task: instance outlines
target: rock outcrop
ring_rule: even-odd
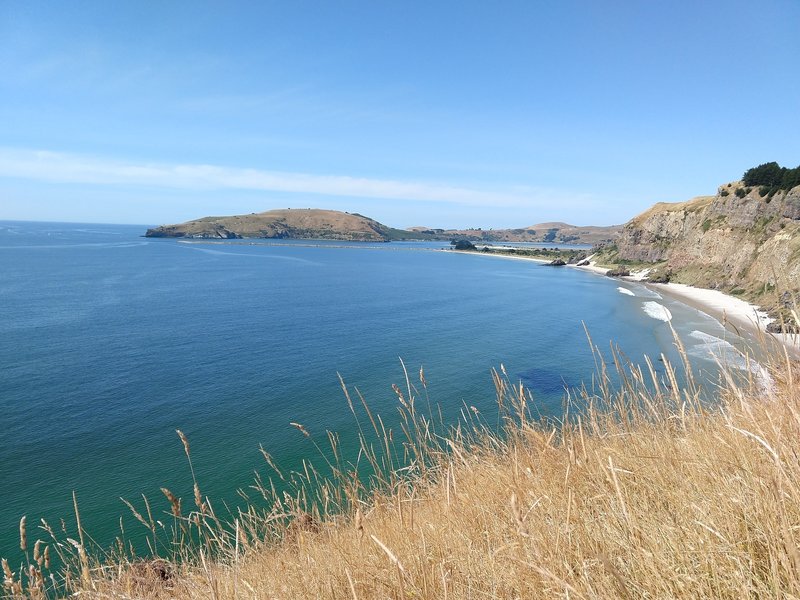
[[[241,239],[241,235],[231,231],[219,224],[215,224],[197,231],[187,231],[186,224],[181,225],[174,225],[162,226],[147,230],[146,237],[189,237],[209,239]]]

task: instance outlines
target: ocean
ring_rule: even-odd
[[[0,556],[19,560],[18,527],[21,515],[27,515],[30,540],[41,537],[35,526],[42,517],[58,528],[61,518],[74,537],[73,490],[78,498],[84,529],[103,547],[118,533],[120,515],[132,531],[137,525],[120,499],[141,503],[142,493],[151,499],[157,518],[169,508],[159,489],[164,485],[190,502],[193,482],[176,429],[184,431],[191,443],[193,463],[202,491],[218,505],[237,502],[236,490],[251,486],[255,473],[268,474],[259,445],[284,466],[298,468],[303,457],[315,457],[313,446],[290,422],[297,422],[324,441],[326,430],[352,434],[354,425],[337,377],[362,393],[374,411],[393,421],[398,401],[391,384],[404,385],[403,362],[414,377],[424,367],[431,401],[438,404],[446,421],[456,423],[465,404],[489,415],[496,409],[490,370],[503,365],[513,381],[521,381],[534,393],[535,411],[544,416],[560,417],[564,388],[591,381],[595,366],[583,326],[605,353],[613,342],[634,362],[647,355],[656,363],[661,352],[677,360],[669,322],[676,328],[698,370],[712,378],[716,353],[744,370],[743,343],[709,316],[642,286],[567,268],[551,268],[532,262],[456,253],[439,243],[385,243],[231,241],[213,242],[142,238],[146,226],[0,222]]]

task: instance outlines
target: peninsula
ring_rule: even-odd
[[[330,210],[312,209],[281,209],[245,215],[218,217],[206,217],[174,225],[165,225],[147,230],[146,237],[160,237],[218,239],[260,238],[277,239],[316,239],[381,242],[408,239],[433,239],[428,235],[392,228],[360,214]]]
[[[371,218],[355,213],[307,208],[309,209],[282,209],[236,216],[211,216],[172,225],[164,225],[147,230],[146,237],[170,237],[212,239],[264,238],[269,239],[322,239],[352,241],[435,240],[446,241],[458,239],[489,243],[496,242],[535,242],[559,244],[596,244],[613,242],[619,234],[622,226],[598,227],[594,226],[580,227],[560,222],[544,223],[516,229],[448,229],[421,227],[398,229],[383,224]]]

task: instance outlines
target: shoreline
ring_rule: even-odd
[[[687,305],[707,313],[726,326],[731,326],[737,334],[740,329],[751,334],[768,333],[765,328],[771,319],[762,311],[758,307],[738,298],[719,291],[676,283],[654,283],[640,282],[648,288],[680,301]]]
[[[639,284],[658,292],[712,317],[726,328],[742,338],[750,338],[759,343],[770,340],[781,345],[794,358],[800,358],[800,334],[778,333],[769,332],[766,328],[772,319],[759,307],[746,301],[720,291],[676,283],[647,283],[640,274],[632,273],[631,276],[614,278],[620,281]],[[610,270],[591,263],[583,266],[565,265],[567,267],[603,276]],[[499,254],[483,254],[481,255],[516,260],[523,260],[547,264],[549,260],[520,256],[511,256]],[[472,252],[461,252],[465,254],[481,254]]]
[[[720,291],[676,283],[657,284],[640,282],[650,289],[661,293],[709,315],[740,337],[749,337],[762,346],[766,340],[779,344],[795,359],[800,358],[800,334],[767,332],[767,326],[772,320],[760,307]]]
[[[533,262],[544,264],[551,262],[549,259],[544,259],[527,256],[514,256],[506,254],[492,253],[486,253],[478,251],[466,250],[457,250],[444,248],[443,251],[467,255],[513,260],[517,260]]]
[[[767,342],[777,343],[796,359],[800,359],[800,334],[776,333],[767,331],[767,325],[773,320],[759,306],[720,291],[677,283],[652,283],[645,281],[644,277],[649,269],[634,273],[629,276],[617,278],[620,280],[643,285],[649,289],[669,297],[708,315],[716,320],[726,329],[744,339],[748,338],[762,346]],[[575,267],[592,272],[605,275],[609,269],[593,266]]]

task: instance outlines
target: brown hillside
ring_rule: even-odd
[[[392,233],[397,231],[374,220],[361,215],[331,210],[311,209],[281,209],[246,215],[222,217],[207,217],[175,225],[164,225],[147,231],[146,236],[154,237],[218,238],[222,239],[243,238],[320,239],[352,240],[357,241],[386,241],[392,238]]]
[[[581,244],[598,244],[612,242],[620,232],[622,226],[590,226],[580,227],[560,222],[547,222],[516,229],[489,229],[445,230],[441,235],[452,237],[462,237],[474,241],[501,242],[545,242]]]

